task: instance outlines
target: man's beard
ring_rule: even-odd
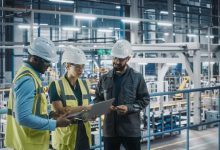
[[[36,64],[31,66],[38,72],[42,74],[44,74],[47,70],[47,68],[49,68],[42,65]]]
[[[122,73],[125,69],[127,65],[126,64],[124,65],[115,65],[113,64],[114,69],[116,72],[117,73]]]

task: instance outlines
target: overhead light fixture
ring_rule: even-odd
[[[168,36],[170,34],[168,33],[164,33],[165,36]],[[171,35],[175,36],[177,34],[174,33]]]
[[[58,45],[59,48],[63,48],[67,46],[64,45]]]
[[[168,12],[166,11],[160,11],[160,14],[166,14],[167,16]]]
[[[98,19],[94,16],[88,15],[75,15],[76,20],[77,19],[88,20],[95,20]]]
[[[213,35],[208,36],[207,34],[206,38],[214,38],[214,35]]]
[[[39,25],[42,26],[47,26],[49,24],[44,23],[40,23]],[[34,23],[35,26],[39,26],[38,25],[38,23]]]
[[[144,11],[149,12],[155,12],[155,9],[147,9]]]
[[[75,1],[65,0],[48,0],[52,2],[62,3],[73,4],[74,2]]]
[[[174,63],[166,63],[166,65],[171,66],[176,66],[178,64]]]
[[[62,27],[62,30],[69,31],[80,31],[80,28],[76,27]]]
[[[145,12],[143,13],[148,13],[150,14],[153,13],[151,14],[155,13],[155,9],[147,9],[143,11]]]
[[[116,30],[120,30],[120,28],[113,28]]]
[[[187,34],[188,37],[196,37],[198,35],[192,34]]]
[[[81,26],[82,28],[86,28],[86,26]]]
[[[212,61],[208,62],[203,62],[203,66],[208,66],[210,65],[208,64],[213,65],[216,63]]]
[[[158,38],[155,40],[165,41],[165,39],[163,38]]]
[[[43,23],[39,25],[43,26],[47,26],[49,24]]]
[[[23,29],[29,29],[30,27],[30,25],[18,25],[18,28]]]
[[[107,29],[101,28],[103,29],[99,29],[96,31],[101,32],[110,33],[114,31],[111,29]]]
[[[157,25],[162,26],[172,26],[172,23],[166,22],[157,22]]]
[[[116,9],[120,9],[122,7],[118,5],[117,4]]]
[[[31,27],[32,26],[28,25],[22,24],[24,25],[18,25],[18,28],[21,29],[30,29]],[[37,26],[33,26],[34,29],[39,28]]]
[[[127,23],[137,23],[135,24],[139,23],[139,20],[131,19],[121,19],[122,22]]]
[[[149,63],[138,63],[138,65],[147,65]]]

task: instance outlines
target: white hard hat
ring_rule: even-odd
[[[28,52],[32,55],[34,55],[44,59],[50,62],[55,62],[57,59],[56,48],[53,42],[47,39],[42,37],[37,37],[39,38],[36,38],[30,46],[28,50]]]
[[[113,45],[112,52],[112,56],[119,58],[125,58],[132,55],[132,48],[130,43],[126,40],[119,40]]]
[[[65,46],[64,51],[62,57],[62,63],[66,63],[81,64],[86,64],[87,60],[86,62],[86,57],[83,51],[80,49],[76,47],[70,46],[66,47]]]

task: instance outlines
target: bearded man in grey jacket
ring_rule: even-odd
[[[140,140],[141,136],[140,125],[140,111],[146,107],[150,101],[150,97],[146,85],[145,81],[142,75],[131,68],[127,64],[131,57],[132,53],[132,49],[131,45],[128,41],[124,40],[118,40],[114,45],[112,49],[112,55],[113,69],[108,72],[108,73],[103,75],[100,79],[96,89],[94,102],[96,103],[110,99],[115,98],[114,102],[110,108],[109,112],[105,115],[103,132],[104,138],[104,150],[120,150],[121,143],[125,148],[127,150],[141,150]]]

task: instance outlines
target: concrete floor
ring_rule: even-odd
[[[197,150],[195,149],[202,150],[218,150],[218,127],[213,127],[215,128],[209,128],[206,130],[198,131],[194,130],[190,130],[190,140],[189,149],[192,150]],[[168,136],[162,139],[159,139],[151,141],[151,150],[185,150],[186,144],[186,130],[183,130],[181,134],[170,137]],[[142,150],[147,150],[147,143],[143,143],[142,146]]]
[[[190,130],[190,145],[189,149],[192,150],[218,150],[218,127],[213,127],[215,128],[209,128],[206,130],[198,131],[194,130]],[[171,136],[167,136],[162,139],[158,139],[151,141],[151,149],[149,150],[186,150],[185,145],[186,147],[186,130],[183,130],[181,134],[179,135]],[[141,150],[147,150],[147,143],[142,143],[142,145]],[[0,149],[1,150],[12,150],[10,149],[4,148],[6,149]],[[124,150],[123,146],[120,150]]]

